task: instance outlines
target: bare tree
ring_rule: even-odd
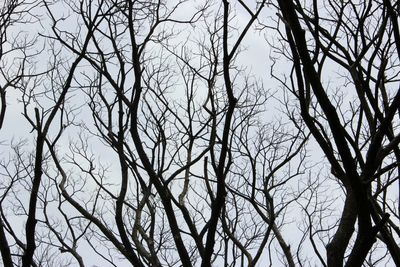
[[[328,266],[362,266],[368,259],[376,240],[383,243],[396,265],[400,265],[400,252],[398,244],[398,221],[399,217],[398,198],[392,191],[399,182],[398,155],[399,136],[397,119],[400,101],[400,92],[398,88],[398,79],[399,33],[397,19],[397,2],[394,6],[391,1],[340,2],[324,1],[278,1],[281,16],[279,20],[279,30],[287,45],[284,49],[293,66],[288,82],[285,86],[297,100],[298,113],[324,154],[330,165],[332,174],[344,189],[344,205],[333,235],[326,244],[326,262],[324,257],[320,258],[322,264]],[[333,82],[333,75],[339,78]]]
[[[263,119],[273,95],[236,62],[244,39],[252,29],[265,6],[266,0],[250,6],[239,0],[234,7],[228,1],[216,2],[208,1],[192,8],[187,0],[170,3],[159,1],[72,1],[46,2],[37,7],[47,12],[50,29],[39,34],[46,42],[49,70],[32,83],[21,83],[21,98],[24,108],[23,114],[35,133],[34,150],[26,150],[29,144],[14,144],[13,157],[2,162],[3,175],[11,180],[2,190],[3,199],[18,208],[3,213],[5,235],[15,242],[7,260],[26,266],[85,264],[87,247],[112,267],[124,262],[137,266],[210,266],[214,264],[254,266],[271,253],[271,245],[277,242],[290,266],[294,266],[295,260],[281,231],[285,210],[299,197],[284,187],[304,172],[306,134],[301,127],[289,130],[282,121],[270,122],[270,129]],[[22,236],[12,222],[15,218],[26,220]],[[245,14],[246,20],[236,24],[236,9]],[[65,8],[63,15],[56,12],[61,4]],[[275,203],[274,198],[285,200]]]
[[[31,58],[38,52],[33,48],[36,43],[36,37],[31,38],[24,33],[17,30],[20,25],[29,25],[38,20],[30,11],[35,5],[35,1],[4,0],[0,5],[0,96],[1,100],[0,107],[0,129],[3,127],[6,114],[7,104],[7,91],[14,89],[19,89],[22,85],[23,79],[35,77],[36,75],[32,74],[32,70],[28,63]],[[8,222],[3,221],[5,220],[3,206],[5,195],[2,195],[0,203],[1,216],[0,219],[0,249],[3,260],[4,266],[13,266],[12,260],[12,256],[10,248],[11,244],[9,243],[5,228],[9,226]],[[10,177],[10,183],[7,184],[8,180],[2,183],[2,187],[6,193],[10,191],[15,181],[15,177],[13,173]]]

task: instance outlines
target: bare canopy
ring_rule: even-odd
[[[0,135],[0,141],[4,148],[0,158],[0,250],[4,266],[277,266],[361,266],[400,265],[399,237],[400,137],[399,127],[400,95],[399,78],[400,33],[397,19],[400,6],[392,1],[306,1],[178,0],[174,1],[100,0],[7,0],[0,3],[0,131],[12,134]]]

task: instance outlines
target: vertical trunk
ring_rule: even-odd
[[[43,173],[42,168],[43,153],[44,141],[44,137],[39,129],[36,145],[36,150],[35,161],[34,174],[31,191],[29,205],[28,213],[28,217],[25,228],[26,234],[26,248],[23,255],[22,260],[22,267],[30,267],[32,264],[34,252],[36,248],[35,239],[35,232],[37,220],[36,219],[36,212],[38,193]]]
[[[327,254],[327,262],[329,267],[339,267],[343,266],[345,252],[348,245],[351,237],[354,232],[354,227],[357,217],[355,210],[356,206],[355,200],[350,190],[347,194],[338,228],[333,238],[326,248]]]
[[[3,221],[0,216],[0,249],[3,263],[4,267],[13,267],[12,259],[11,254],[8,243],[5,231],[4,230],[4,226]]]

